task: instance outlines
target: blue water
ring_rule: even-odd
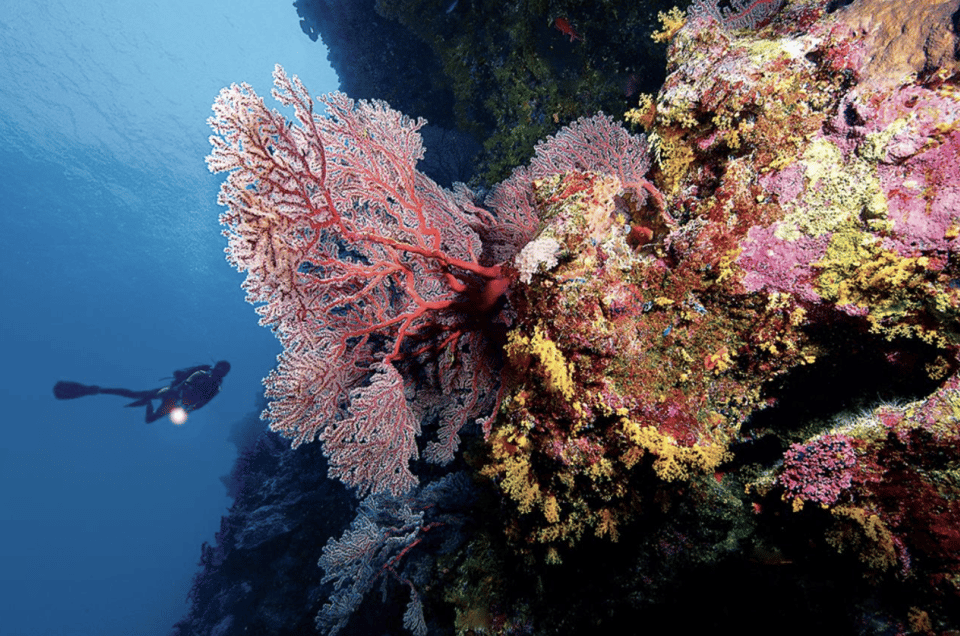
[[[291,2],[272,0],[169,0],[157,1],[7,0],[0,15],[0,403],[3,407],[3,434],[0,443],[0,633],[4,636],[148,636],[166,634],[186,610],[186,597],[204,540],[211,542],[229,503],[219,477],[229,472],[236,450],[227,440],[231,424],[252,412],[260,385],[280,348],[243,299],[240,275],[225,264],[215,202],[219,179],[207,172],[203,159],[208,149],[206,119],[219,88],[245,80],[263,95],[269,91],[272,66],[279,61],[316,93],[336,89],[337,79],[327,65],[325,49],[302,34]],[[122,398],[104,395],[66,402],[54,401],[50,388],[58,378],[141,390],[159,386],[174,369],[223,359],[233,364],[220,395],[178,428],[165,419],[146,426],[142,409],[125,409]]]

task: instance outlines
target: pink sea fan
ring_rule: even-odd
[[[645,136],[631,134],[618,122],[601,112],[591,117],[582,117],[536,145],[534,158],[530,164],[530,176],[536,179],[572,171],[587,172],[616,176],[626,187],[642,180],[650,166],[649,148]]]
[[[709,16],[728,29],[751,29],[761,27],[767,22],[779,11],[783,4],[783,0],[694,0],[690,7],[689,12],[691,16]]]
[[[415,169],[424,152],[419,130],[426,122],[410,119],[379,101],[355,101],[340,92],[313,99],[298,79],[275,67],[273,97],[294,110],[296,122],[288,122],[246,84],[223,89],[214,104],[212,152],[207,159],[211,171],[228,173],[220,192],[229,261],[248,275],[243,285],[248,300],[285,346],[277,367],[265,381],[270,428],[290,438],[294,447],[319,438],[330,461],[330,474],[364,494],[373,491],[402,495],[418,482],[409,465],[420,456],[416,441],[422,420],[438,420],[439,432],[424,452],[426,459],[443,464],[453,458],[463,426],[491,416],[497,395],[491,347],[473,321],[478,313],[490,312],[509,280],[498,264],[485,262],[480,227],[491,235],[514,236],[528,232],[533,223],[520,210],[508,220],[521,226],[507,232],[489,212],[469,203],[466,191],[449,192]],[[314,112],[314,102],[325,107],[327,117]],[[416,368],[432,382],[422,382]]]
[[[625,189],[631,189],[643,202],[653,188],[644,178],[650,167],[649,145],[645,136],[631,134],[619,122],[601,112],[589,117],[581,117],[535,146],[535,155],[529,165],[516,168],[509,178],[493,187],[484,202],[485,206],[495,211],[503,226],[515,230],[508,238],[501,230],[499,236],[484,235],[484,244],[503,244],[507,248],[499,250],[498,255],[514,255],[536,234],[537,226],[536,219],[532,181],[569,172],[588,172],[617,177]]]

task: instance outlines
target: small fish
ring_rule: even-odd
[[[456,7],[458,3],[458,0],[454,0],[449,6],[446,10],[447,14],[451,13]]]
[[[557,17],[554,23],[554,28],[555,28],[562,33],[569,36],[571,44],[575,40],[582,40],[582,38],[576,31],[568,20],[564,17]]]

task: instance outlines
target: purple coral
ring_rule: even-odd
[[[827,435],[806,444],[792,444],[784,457],[784,468],[777,481],[786,488],[785,498],[798,499],[819,503],[825,507],[836,503],[842,491],[851,486],[851,472],[848,470],[856,464],[854,451],[847,437],[840,435]]]

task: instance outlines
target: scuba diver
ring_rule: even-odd
[[[186,419],[186,414],[204,406],[219,393],[223,379],[230,369],[230,364],[226,361],[219,361],[212,367],[208,365],[201,365],[174,371],[173,380],[169,385],[158,389],[139,391],[117,388],[104,388],[94,385],[86,385],[69,381],[58,381],[53,388],[55,398],[63,400],[101,394],[117,395],[134,399],[127,407],[146,406],[146,423],[151,423],[169,413],[175,424],[182,424]],[[160,400],[159,407],[154,411],[152,400]]]

